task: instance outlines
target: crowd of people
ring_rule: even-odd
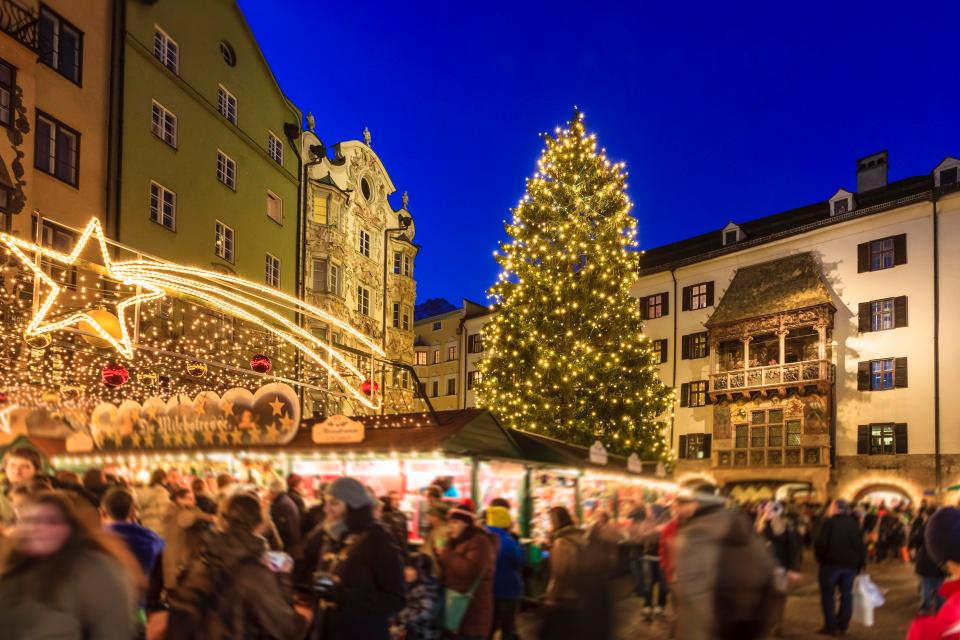
[[[156,469],[143,486],[132,486],[95,468],[80,476],[67,472],[44,474],[39,456],[30,448],[8,450],[2,462],[6,483],[0,498],[0,627],[11,638],[122,640],[146,637],[149,621],[162,620],[160,637],[176,640],[235,638],[412,640],[520,638],[517,622],[522,604],[533,601],[540,618],[536,636],[545,639],[611,638],[614,626],[611,581],[626,564],[645,619],[664,619],[678,640],[748,639],[780,634],[787,597],[799,577],[808,547],[817,561],[825,635],[842,635],[851,623],[854,578],[871,562],[915,562],[922,602],[908,638],[955,637],[945,633],[960,620],[960,510],[922,505],[915,514],[906,506],[852,505],[837,499],[826,510],[771,501],[742,507],[733,505],[708,484],[632,507],[625,527],[600,510],[590,514],[590,524],[582,527],[564,506],[549,508],[550,536],[531,553],[529,542],[522,544],[509,501],[496,497],[478,511],[469,499],[451,499],[442,485],[426,488],[416,545],[410,539],[411,526],[395,492],[380,496],[355,478],[341,477],[320,488],[315,504],[305,496],[301,477],[273,478],[262,488],[222,474],[214,478],[181,476],[175,469]],[[548,567],[542,593],[534,593],[528,581],[533,558]]]

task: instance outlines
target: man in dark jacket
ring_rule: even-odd
[[[408,547],[408,521],[406,516],[400,508],[400,497],[397,491],[392,491],[381,498],[382,506],[381,519],[383,523],[394,536],[398,545],[405,554]]]
[[[150,576],[164,547],[164,541],[153,531],[136,523],[136,501],[133,492],[125,487],[113,487],[105,493],[102,502],[103,519],[105,527],[120,537],[139,562],[145,576]]]
[[[473,593],[458,630],[452,637],[461,640],[488,638],[491,632],[494,612],[493,583],[498,548],[485,531],[476,525],[477,515],[460,507],[448,511],[447,520],[450,536],[448,544],[440,551],[439,562],[443,572],[443,587],[462,593]]]
[[[300,513],[295,503],[286,492],[287,486],[282,479],[274,479],[269,486],[269,491],[271,504],[270,509],[271,518],[282,541],[284,550],[295,555],[299,549],[302,535],[301,528]]]
[[[823,635],[838,635],[846,632],[852,615],[853,601],[852,589],[855,576],[864,567],[866,560],[866,551],[861,530],[856,520],[850,513],[849,504],[844,500],[835,500],[830,507],[829,516],[821,528],[814,545],[815,556],[819,564],[819,582],[824,625],[819,632]],[[838,612],[836,605],[836,594],[839,589],[840,604]]]

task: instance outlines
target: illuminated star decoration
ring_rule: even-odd
[[[71,253],[67,254],[35,244],[5,233],[0,235],[0,242],[51,289],[23,333],[26,338],[56,331],[83,322],[93,329],[98,336],[107,342],[128,360],[133,358],[133,346],[127,331],[125,316],[126,307],[163,297],[164,293],[161,288],[148,283],[141,284],[143,292],[116,303],[116,315],[119,321],[121,335],[119,341],[85,311],[76,312],[58,320],[46,322],[46,318],[63,288],[41,268],[41,261],[36,258],[42,256],[68,267],[74,266],[92,235],[98,243],[104,266],[109,277],[131,287],[139,284],[114,271],[101,225],[97,219],[93,219],[84,230]],[[25,254],[25,250],[34,252],[33,260]]]

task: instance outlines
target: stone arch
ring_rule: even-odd
[[[714,475],[708,472],[690,472],[679,475],[675,480],[678,486],[691,489],[703,484],[710,484],[719,487],[720,485]]]
[[[916,483],[904,478],[889,476],[891,477],[869,477],[855,483],[851,483],[840,496],[855,505],[874,492],[883,492],[897,494],[906,498],[914,505],[918,505],[922,501],[923,491]]]

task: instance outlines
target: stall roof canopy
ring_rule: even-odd
[[[747,319],[766,316],[826,304],[832,305],[832,299],[819,267],[812,253],[805,252],[758,264],[739,268],[713,314],[705,324],[708,328],[736,322]]]
[[[511,430],[513,438],[524,452],[524,459],[531,461],[540,462],[547,465],[604,470],[616,473],[624,473],[627,469],[627,457],[608,453],[608,464],[603,466],[589,462],[589,448],[568,443],[551,438],[523,431]],[[656,467],[656,462],[647,461],[643,463],[644,475],[652,475]]]

